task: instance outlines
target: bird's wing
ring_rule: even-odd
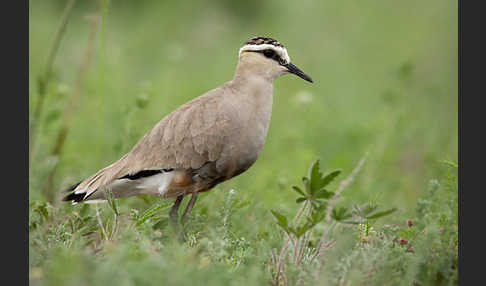
[[[162,120],[136,144],[128,154],[126,160],[130,162],[129,172],[131,173],[146,169],[155,168],[174,168],[197,169],[207,162],[216,161],[220,156],[226,141],[228,129],[228,119],[223,112],[219,112],[218,106],[219,102],[217,97],[206,96],[202,96],[184,105],[177,109]]]
[[[213,90],[179,107],[156,124],[149,132],[145,134],[133,148],[119,160],[111,165],[99,171],[79,184],[75,190],[77,194],[86,193],[86,197],[97,190],[106,187],[115,180],[126,175],[135,174],[143,170],[170,168],[196,169],[208,162],[216,161],[221,157],[229,132],[228,119],[224,112],[220,112],[219,105],[221,101],[218,95],[223,91]]]

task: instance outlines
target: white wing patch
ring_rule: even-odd
[[[136,180],[141,182],[136,186],[137,189],[147,191],[151,194],[157,193],[162,196],[166,193],[174,175],[172,171],[167,173],[163,172],[163,173],[158,174],[143,178]]]
[[[163,172],[150,176],[144,177],[133,180],[125,178],[116,180],[105,189],[111,189],[115,198],[127,197],[144,194],[153,195],[158,195],[162,196],[166,194],[174,176],[174,172]],[[86,201],[81,201],[84,203],[96,203],[105,200],[105,194],[104,190],[97,190],[88,197]],[[78,193],[82,193],[82,191]]]

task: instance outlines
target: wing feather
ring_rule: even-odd
[[[196,169],[200,167],[208,161],[216,161],[220,156],[227,139],[229,130],[228,125],[228,121],[225,115],[218,106],[219,102],[217,98],[220,93],[212,91],[185,104],[171,113],[163,119],[137,143],[124,160],[128,166],[132,165],[131,171],[137,171],[145,169],[162,168],[189,168]]]

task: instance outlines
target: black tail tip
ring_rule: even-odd
[[[70,192],[75,190],[73,189],[75,189],[80,185],[81,181],[69,187],[62,191],[63,192],[67,192],[65,193]]]
[[[74,193],[71,193],[63,198],[62,201],[72,201],[73,203],[77,203],[83,201],[84,197],[86,193],[82,193],[78,194]],[[69,187],[62,191],[63,192],[65,193],[74,191],[80,184],[82,182],[79,182]]]
[[[66,196],[61,200],[66,201],[72,201],[74,203],[78,203],[84,200],[86,193],[81,193],[75,194],[77,193],[72,193]]]

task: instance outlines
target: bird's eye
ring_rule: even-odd
[[[265,50],[263,52],[264,56],[268,58],[272,58],[275,54],[275,51],[270,49]]]

